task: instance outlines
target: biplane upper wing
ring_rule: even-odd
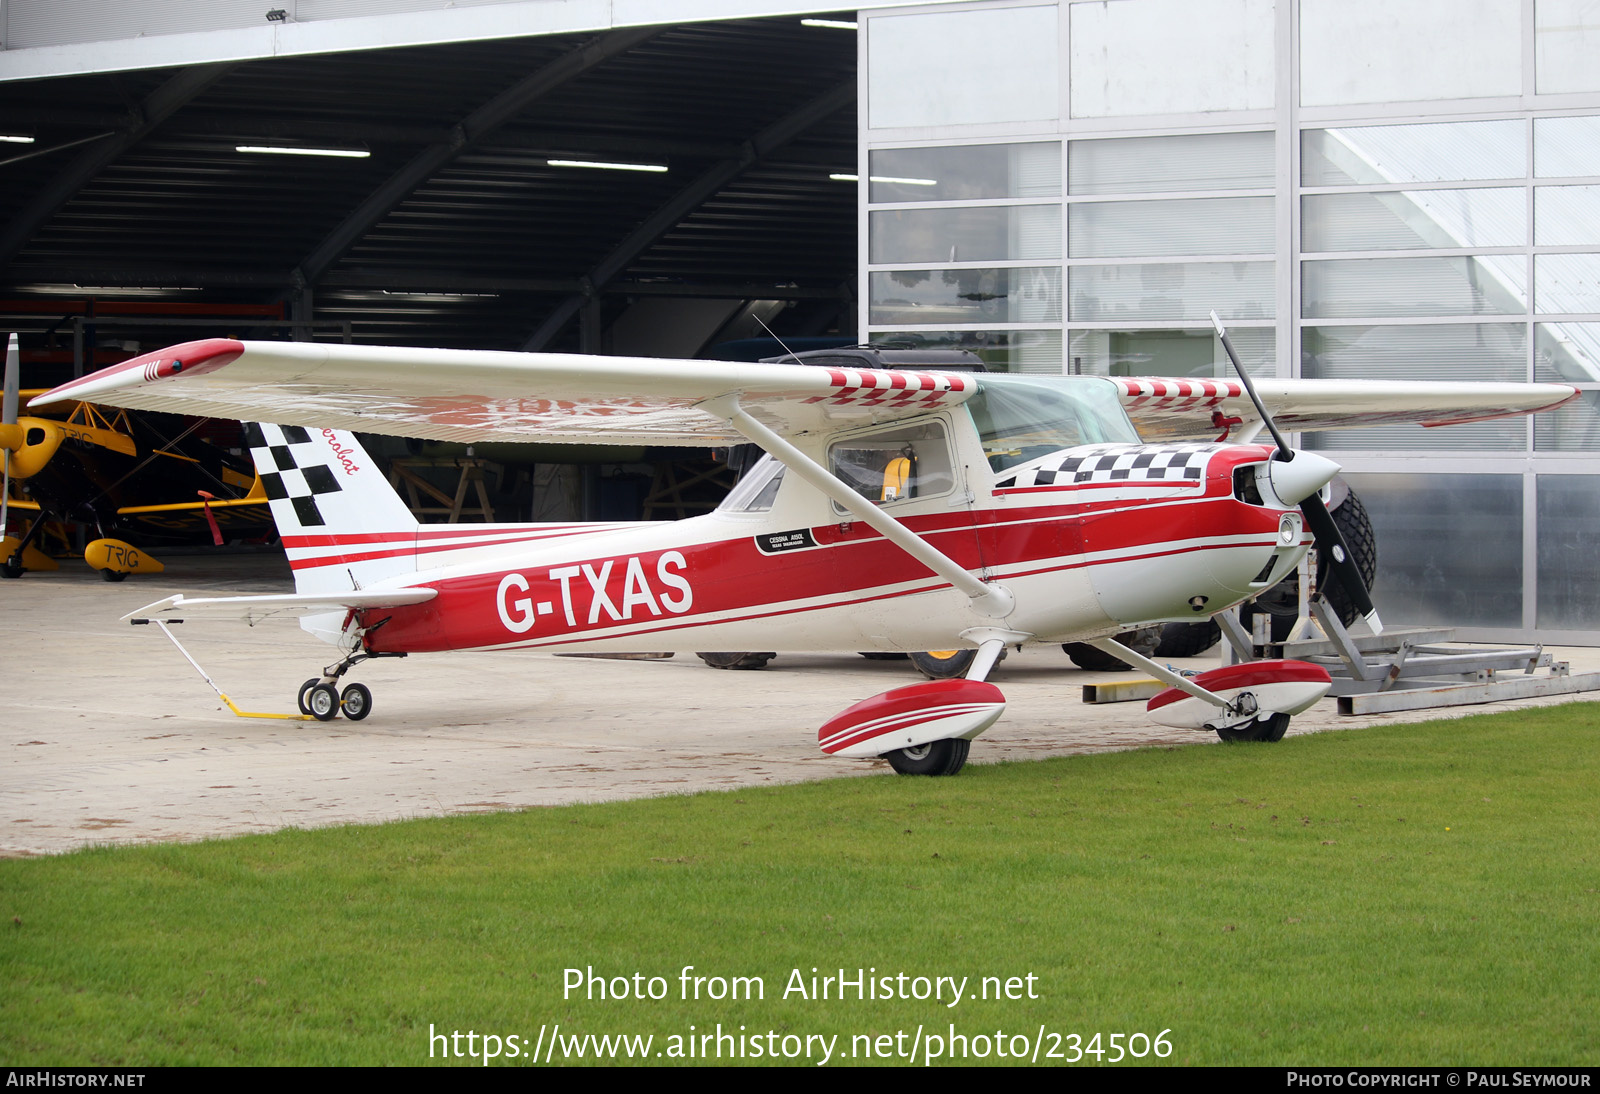
[[[978,387],[968,375],[576,355],[210,339],[160,350],[69,382],[34,400],[37,406],[75,398],[142,409],[468,442],[498,441],[657,444],[701,447],[743,442],[745,438],[700,404],[734,394],[744,410],[780,434],[793,435],[849,422],[902,417],[965,401]]]
[[[1577,389],[1563,384],[1320,380],[1315,379],[1255,379],[1256,388],[1280,429],[1287,431],[1345,429],[1400,423],[1440,426],[1550,410],[1577,397]],[[1217,439],[1226,433],[1249,436],[1262,420],[1237,379],[1115,378],[1125,408],[1145,440]]]

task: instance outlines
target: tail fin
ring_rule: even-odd
[[[254,423],[247,427],[247,440],[276,524],[295,574],[296,590],[303,593],[351,591],[387,578],[415,571],[416,520],[351,432]]]

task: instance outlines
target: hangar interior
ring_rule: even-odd
[[[715,343],[761,334],[756,313],[783,335],[854,334],[855,186],[833,177],[855,172],[856,36],[782,18],[663,26],[12,81],[0,88],[5,135],[31,139],[0,151],[4,321],[31,328],[25,361],[66,365],[77,316],[98,365],[178,339],[164,319],[207,317],[242,332],[265,305],[277,332],[403,344],[696,357]]]

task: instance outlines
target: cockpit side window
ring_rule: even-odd
[[[768,454],[760,460],[744,475],[718,508],[723,512],[753,513],[769,511],[773,506],[784,475],[785,467]]]
[[[936,497],[953,492],[955,485],[953,458],[943,422],[926,421],[891,425],[881,430],[852,436],[833,443],[827,452],[830,469],[857,492],[878,504],[889,505],[917,498]]]

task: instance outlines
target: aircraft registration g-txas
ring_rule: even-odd
[[[885,756],[900,773],[953,774],[1005,707],[1001,691],[985,679],[1006,646],[1084,641],[1169,683],[1149,704],[1152,718],[1237,739],[1271,740],[1330,688],[1323,669],[1297,661],[1256,662],[1183,678],[1110,637],[1158,621],[1205,619],[1274,585],[1316,540],[1338,557],[1337,533],[1319,496],[1338,466],[1283,444],[1277,428],[1322,430],[1401,421],[1443,424],[1550,409],[1577,396],[1567,385],[1306,381],[1242,381],[975,374],[208,339],[151,353],[56,388],[34,404],[70,399],[257,422],[250,445],[296,579],[294,595],[168,599],[132,614],[142,618],[224,611],[249,620],[290,611],[345,656],[301,688],[301,709],[320,719],[366,717],[372,695],[358,682],[336,689],[347,670],[370,657],[446,650],[673,651],[719,650],[916,651],[957,647],[977,650],[965,677],[900,687],[851,706],[818,729],[821,749],[838,756]],[[443,526],[418,524],[362,449],[352,430],[445,440],[718,446],[752,441],[767,452],[714,513],[672,522]],[[1263,425],[1278,445],[1252,443]]]

